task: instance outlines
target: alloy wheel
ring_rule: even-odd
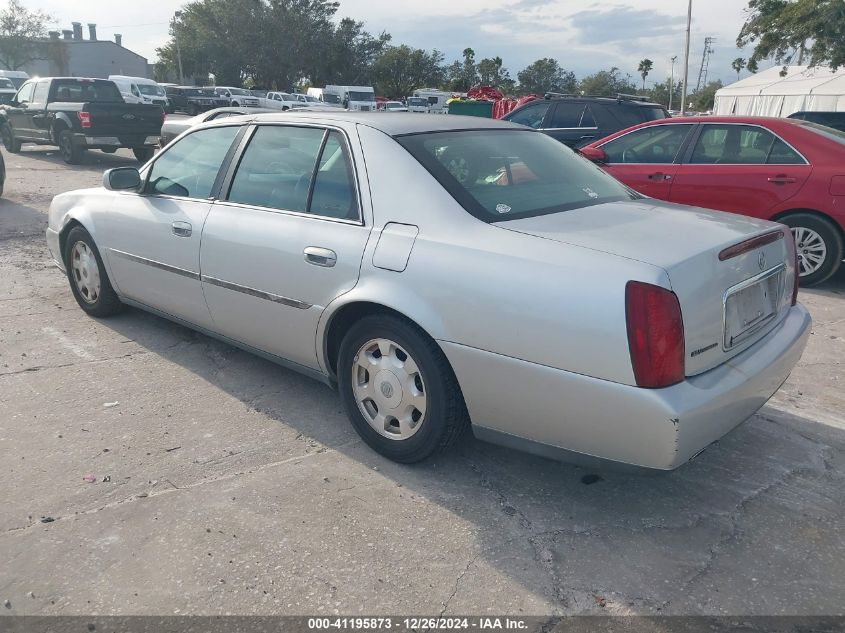
[[[100,296],[100,276],[98,263],[93,252],[85,242],[79,241],[72,246],[70,259],[74,283],[79,294],[86,303],[91,304],[96,303]]]
[[[394,440],[405,440],[413,436],[423,424],[427,407],[427,393],[419,367],[412,357],[394,341],[384,338],[376,338],[368,341],[360,347],[353,359],[353,367],[351,372],[353,393],[360,412],[371,427],[382,436]]]
[[[797,250],[800,276],[806,276],[816,272],[824,263],[827,257],[827,246],[821,235],[815,231],[806,227],[798,227],[791,228],[793,233]]]

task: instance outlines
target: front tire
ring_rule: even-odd
[[[779,220],[790,227],[794,235],[798,256],[799,284],[804,287],[810,287],[824,282],[836,273],[843,259],[843,240],[842,235],[836,226],[825,218],[811,213],[799,212],[784,217]]]
[[[151,159],[155,153],[155,149],[152,147],[143,147],[139,148],[133,148],[132,150],[135,157],[141,164],[145,163]]]
[[[121,312],[124,307],[111,285],[101,257],[92,237],[82,226],[76,226],[70,231],[65,242],[65,265],[71,289],[78,304],[88,314],[95,317],[107,317]]]
[[[413,324],[392,315],[377,314],[363,318],[351,327],[341,342],[338,358],[339,389],[344,408],[354,428],[369,446],[389,459],[402,463],[418,462],[453,445],[469,425],[469,418],[455,375],[444,354],[433,340]]]
[[[199,111],[198,107],[194,104],[193,103],[189,103],[187,107],[187,114],[192,117],[198,115]]]
[[[2,141],[6,150],[11,153],[19,153],[21,149],[21,142],[15,139],[11,126],[7,123],[3,123],[0,127],[0,136],[2,136]]]
[[[58,138],[60,153],[64,161],[68,164],[75,165],[81,163],[84,155],[85,149],[74,143],[73,133],[69,130],[63,130],[59,133]]]

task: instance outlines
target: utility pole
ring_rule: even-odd
[[[181,55],[178,37],[178,18],[182,16],[182,11],[176,11],[172,22],[173,24],[173,31],[175,46],[176,46],[179,77],[179,81],[180,85],[184,85],[184,78]]]
[[[669,86],[669,99],[668,110],[672,110],[673,97],[674,75],[674,66],[677,59],[677,55],[671,57],[671,70]]]
[[[688,11],[686,31],[686,38],[684,64],[682,99],[680,111],[681,116],[685,115],[688,83],[689,57],[691,27],[692,5],[692,0],[689,0],[688,7]]]

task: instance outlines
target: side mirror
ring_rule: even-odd
[[[578,150],[584,157],[593,162],[598,163],[607,163],[608,157],[605,151],[599,148],[586,146],[588,147],[583,147]]]
[[[129,190],[137,190],[141,184],[141,178],[138,169],[131,167],[118,167],[106,171],[103,176],[103,186],[108,190],[116,191]]]

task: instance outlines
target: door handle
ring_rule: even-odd
[[[323,267],[334,267],[337,261],[337,255],[333,250],[325,248],[310,246],[304,249],[304,260],[310,264]]]
[[[797,179],[793,177],[790,177],[784,174],[767,178],[768,182],[779,185],[796,183]]]
[[[190,223],[181,221],[176,221],[171,224],[172,232],[175,236],[182,237],[190,237],[192,233],[192,226]]]
[[[658,181],[667,181],[672,179],[672,175],[661,172],[657,172],[649,175],[648,178],[649,180]]]

